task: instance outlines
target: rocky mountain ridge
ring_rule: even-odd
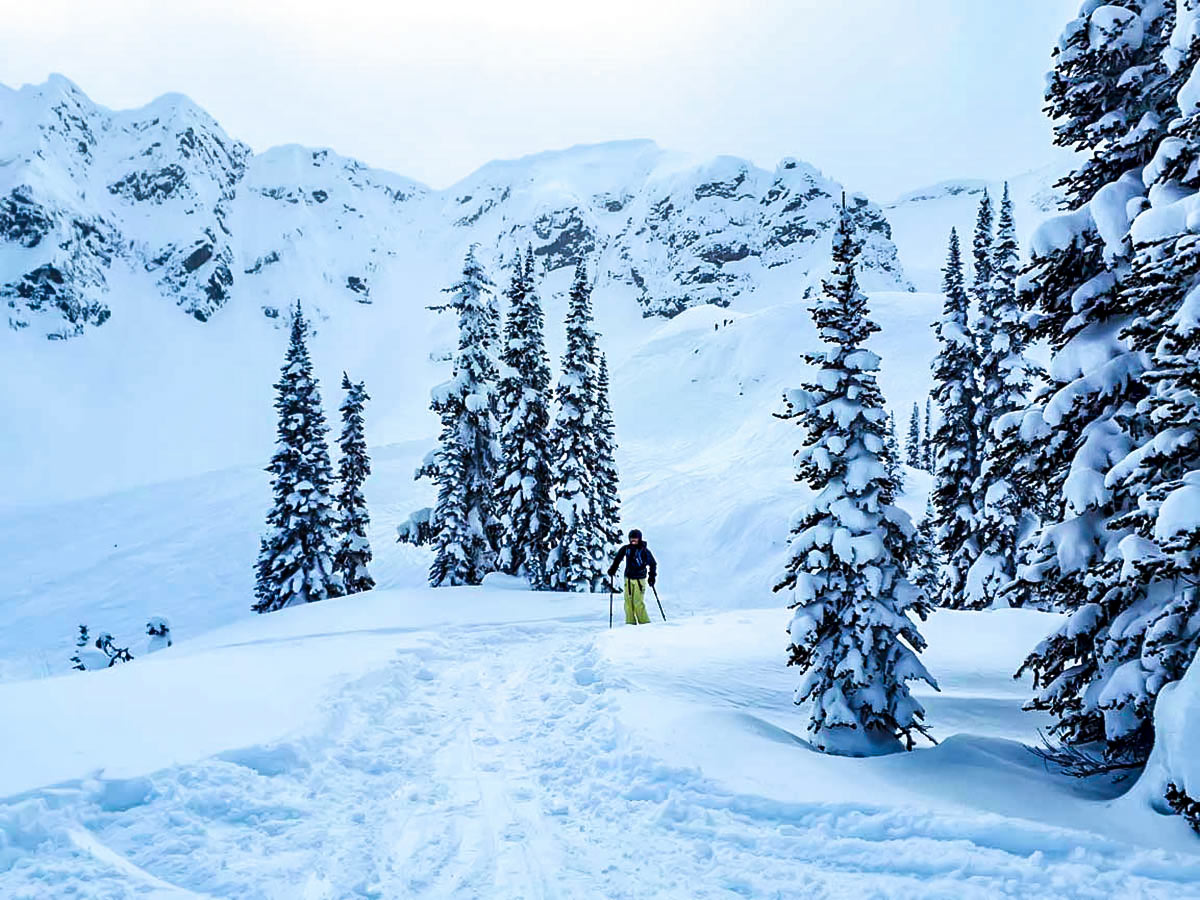
[[[412,256],[443,258],[449,273],[472,242],[497,264],[528,242],[548,273],[587,261],[598,282],[628,285],[645,316],[669,316],[698,304],[729,305],[755,289],[765,271],[785,266],[801,292],[816,285],[829,265],[829,242],[843,188],[805,163],[788,158],[770,172],[731,156],[699,161],[640,140],[588,146],[490,164],[443,191],[326,151],[290,145],[255,154],[183,95],[166,95],[137,110],[111,111],[97,105],[69,80],[56,75],[44,84],[13,90],[0,86],[0,296],[10,328],[55,339],[76,337],[120,314],[122,295],[135,291],[171,304],[203,323],[233,302],[257,305],[269,319],[300,295],[330,315],[339,303],[378,303]],[[862,279],[869,288],[909,290],[887,220],[879,207],[858,194],[848,197],[864,244]]]

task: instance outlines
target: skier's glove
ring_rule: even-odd
[[[651,587],[654,587],[656,580],[656,575],[650,575],[648,582]]]

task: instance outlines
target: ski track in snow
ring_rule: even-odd
[[[726,791],[696,770],[674,767],[655,757],[615,713],[620,698],[640,689],[637,672],[606,663],[591,624],[558,621],[518,627],[458,627],[428,633],[418,649],[401,649],[391,663],[344,686],[326,702],[320,731],[272,745],[226,752],[202,762],[125,780],[90,779],[35,791],[0,804],[0,896],[14,898],[103,897],[385,898],[398,897],[817,897],[1195,897],[1200,862],[1162,851],[1133,848],[1102,836],[994,815],[854,804],[792,803]]]

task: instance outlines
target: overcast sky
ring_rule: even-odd
[[[185,93],[215,116],[228,132],[259,150],[287,141],[322,146],[442,187],[489,160],[588,142],[647,136],[674,150],[740,155],[771,168],[784,155],[805,159],[848,186],[884,200],[912,188],[953,177],[1013,175],[1052,161],[1048,124],[1039,110],[1051,45],[1080,0],[605,0],[596,4],[554,0],[436,0],[428,2],[353,0],[32,0],[6,8],[0,30],[0,81],[14,87],[60,71],[98,102],[114,108],[134,107],[170,90]]]

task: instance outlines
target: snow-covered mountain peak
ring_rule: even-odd
[[[659,147],[654,141],[647,139],[624,140],[574,145],[566,148],[546,150],[510,159],[493,160],[448,188],[447,194],[461,194],[463,188],[488,181],[512,183],[523,179],[532,184],[544,184],[567,179],[579,187],[608,190],[633,176],[647,173],[666,158],[676,155]]]
[[[56,75],[43,85],[0,92],[0,293],[12,329],[57,338],[77,336],[121,313],[128,292],[177,306],[196,320],[209,321],[232,301],[276,319],[281,306],[303,295],[325,316],[350,303],[368,303],[402,277],[401,261],[438,259],[438,278],[451,276],[467,245],[478,243],[496,261],[529,243],[547,273],[589,262],[598,285],[615,284],[630,287],[644,315],[669,315],[698,304],[729,305],[756,290],[767,270],[786,266],[801,293],[816,285],[828,266],[829,240],[841,187],[807,165],[788,159],[771,173],[733,156],[700,159],[641,139],[580,146],[491,163],[441,192],[326,150],[287,145],[255,155],[183,94],[165,94],[139,109],[115,112],[95,104],[71,81]],[[881,210],[863,198],[854,204],[866,248],[863,273],[866,283],[890,289],[909,288]]]
[[[60,75],[55,75],[41,85],[24,85],[15,91],[7,88],[0,95],[0,187],[8,187],[24,177],[58,179],[64,181],[83,177],[91,161],[99,133],[105,126],[105,116],[73,82]]]

